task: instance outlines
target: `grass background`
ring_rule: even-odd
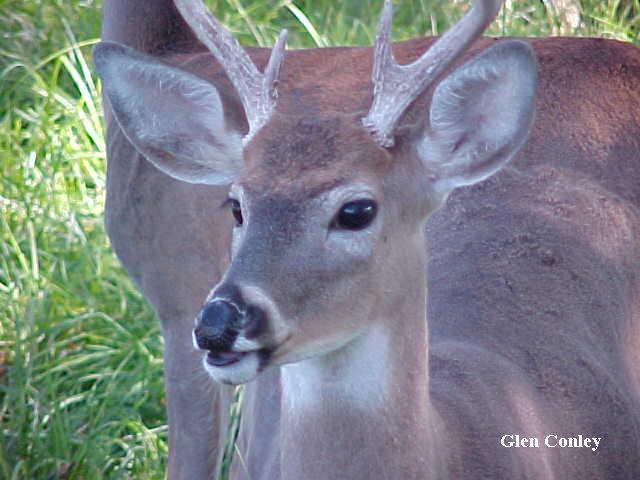
[[[105,157],[98,82],[90,66],[90,46],[99,39],[100,0],[0,0],[0,479],[86,479],[113,478],[164,479],[167,438],[162,375],[162,340],[153,313],[131,284],[109,248],[102,222],[105,174]],[[310,0],[291,1],[223,0],[207,2],[245,45],[271,45],[279,28],[288,27],[290,47],[371,44],[380,7],[379,0],[342,1]],[[561,34],[600,36],[640,43],[640,0],[540,2],[509,0],[489,32],[493,35],[538,36]],[[396,39],[440,33],[466,9],[467,1],[398,0],[393,30]]]

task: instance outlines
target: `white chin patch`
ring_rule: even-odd
[[[221,383],[237,385],[242,384],[254,379],[259,374],[260,361],[257,353],[249,353],[233,364],[219,367],[209,364],[205,355],[203,359],[203,364],[205,369],[212,379]]]

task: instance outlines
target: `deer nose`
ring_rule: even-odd
[[[242,330],[246,323],[246,314],[242,312],[235,304],[225,300],[215,300],[206,304],[200,311],[196,319],[196,326],[194,333],[197,346],[201,349],[217,352],[230,350],[240,330]]]

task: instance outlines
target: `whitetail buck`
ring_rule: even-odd
[[[210,381],[205,371],[224,384],[248,383],[233,479],[638,479],[640,471],[640,50],[620,42],[586,39],[476,40],[499,10],[499,1],[478,0],[464,18],[439,40],[415,39],[390,47],[391,5],[385,2],[375,47],[285,51],[282,33],[273,50],[241,48],[197,0],[105,0],[103,43],[95,49],[95,65],[104,83],[109,158],[106,225],[116,253],[159,314],[165,339],[171,479],[212,479],[226,432],[230,387]],[[203,352],[192,347],[193,318],[198,318],[194,339]]]

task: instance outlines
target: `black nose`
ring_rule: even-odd
[[[224,300],[216,300],[205,305],[201,310],[197,317],[197,325],[194,331],[196,342],[200,349],[212,351],[223,351],[230,350],[239,332],[243,328],[245,321],[245,315],[233,304]]]

